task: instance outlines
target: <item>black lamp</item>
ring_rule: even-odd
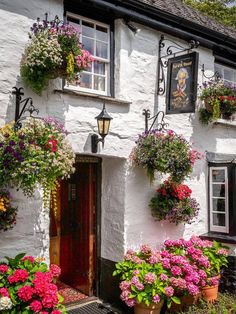
[[[104,147],[104,139],[109,132],[110,124],[110,120],[111,122],[112,118],[107,112],[104,103],[101,113],[94,119],[97,119],[98,131],[98,132],[101,137],[100,139],[97,134],[93,134],[91,137],[91,146],[92,153],[97,153],[98,149],[98,143],[101,142]]]

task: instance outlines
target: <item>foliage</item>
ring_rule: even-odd
[[[7,190],[0,190],[0,231],[6,231],[12,228],[16,222],[17,209],[16,207],[12,207],[10,201],[11,201],[10,194]]]
[[[62,303],[63,299],[58,293],[57,287],[53,282],[53,278],[56,278],[60,273],[60,268],[53,264],[49,270],[47,264],[31,256],[27,256],[23,253],[13,258],[5,257],[8,262],[0,262],[0,309],[2,314],[16,314],[49,313],[54,314],[67,313]]]
[[[182,0],[184,3],[200,11],[204,14],[210,17],[227,26],[228,26],[232,27],[236,29],[236,18],[235,20],[236,12],[236,6],[229,6],[229,4],[233,4],[236,2],[233,0],[214,0],[208,1],[210,0]]]
[[[210,82],[205,82],[201,88],[201,92],[200,99],[204,101],[204,107],[199,110],[199,118],[202,123],[206,124],[213,121],[217,119],[222,115],[225,117],[229,117],[236,112],[236,86],[229,83],[220,81],[221,82],[215,81],[208,81]]]
[[[222,266],[227,266],[228,247],[225,246],[218,242],[214,241],[203,240],[196,236],[192,236],[188,241],[181,239],[173,241],[169,240],[165,240],[165,249],[171,253],[183,255],[187,257],[190,262],[194,264],[205,272],[206,276],[204,280],[203,286],[208,285],[214,285],[218,283],[218,278],[215,277],[219,275]]]
[[[169,222],[177,224],[181,222],[190,223],[193,218],[196,217],[199,211],[199,205],[195,199],[190,197],[192,192],[192,191],[187,185],[171,182],[167,180],[160,187],[157,191],[157,194],[151,200],[149,206],[151,207],[153,216],[157,218],[159,221],[164,220],[168,220]]]
[[[37,18],[37,22],[32,25],[30,35],[31,41],[26,48],[21,61],[21,75],[26,84],[35,92],[39,94],[47,87],[49,80],[60,77],[62,78],[66,78],[68,82],[73,81],[77,81],[78,83],[79,72],[89,67],[93,59],[92,58],[88,51],[83,49],[79,39],[79,29],[69,24],[60,22],[58,18],[50,22],[46,20],[41,22]]]
[[[21,129],[17,130],[8,125],[0,129],[0,187],[16,187],[22,189],[24,194],[28,196],[32,196],[37,185],[38,184],[42,185],[44,192],[44,198],[45,206],[48,206],[48,202],[51,190],[55,189],[57,185],[57,180],[67,177],[74,171],[73,165],[74,161],[74,154],[71,146],[66,138],[66,132],[63,125],[56,120],[51,118],[39,119],[30,119],[26,121]]]
[[[181,136],[176,134],[172,131],[168,131],[167,133],[160,132],[157,130],[153,130],[150,132],[146,132],[139,136],[139,138],[136,142],[136,147],[132,150],[131,158],[135,164],[141,166],[146,169],[148,177],[153,182],[155,170],[164,174],[171,174],[171,180],[176,182],[180,182],[187,176],[189,176],[192,171],[192,168],[196,160],[200,158],[200,154],[196,151],[191,148],[190,143]]]
[[[179,314],[231,314],[236,313],[236,306],[235,295],[234,295],[227,293],[221,294],[223,293],[219,293],[219,296],[216,302],[212,303],[206,302],[202,300],[196,305],[189,307],[187,311],[179,312]]]

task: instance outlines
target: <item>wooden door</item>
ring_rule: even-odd
[[[98,163],[78,162],[76,165],[76,172],[72,175],[70,179],[62,182],[60,188],[60,246],[60,265],[62,272],[60,279],[63,282],[73,287],[90,296],[95,294],[96,274],[96,229],[97,223],[96,218],[97,196],[97,183]]]

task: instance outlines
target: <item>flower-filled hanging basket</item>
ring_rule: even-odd
[[[52,118],[39,119],[29,118],[20,130],[14,129],[11,124],[0,129],[0,187],[15,187],[21,189],[25,195],[31,197],[37,185],[42,185],[44,194],[44,205],[48,207],[51,190],[55,189],[57,185],[57,180],[68,177],[74,170],[73,165],[75,161],[75,156],[71,146],[66,137],[66,132],[62,124]]]
[[[16,223],[17,208],[12,206],[11,204],[11,200],[10,193],[6,190],[0,190],[0,232],[2,231],[6,231],[13,228]]]
[[[88,51],[84,50],[80,41],[80,34],[78,28],[63,22],[62,22],[57,18],[50,22],[46,20],[40,22],[39,18],[35,24],[31,27],[30,42],[26,48],[21,61],[21,75],[26,85],[30,87],[34,92],[40,95],[42,92],[48,85],[50,79],[61,78],[65,78],[68,82],[79,83],[79,73],[83,70],[89,67],[93,59]]]
[[[146,132],[139,136],[139,138],[136,143],[136,147],[132,150],[131,157],[133,163],[146,169],[148,177],[152,183],[154,177],[155,171],[165,174],[170,174],[172,180],[176,182],[180,182],[191,173],[194,164],[196,160],[201,158],[201,156],[197,151],[192,149],[190,143],[180,135],[176,135],[173,131],[164,132],[160,132],[156,130],[152,130],[151,132]]]
[[[195,199],[190,197],[192,192],[192,190],[186,185],[173,182],[166,180],[160,187],[157,191],[157,194],[151,200],[149,204],[152,210],[152,215],[159,221],[166,220],[172,223],[177,224],[182,222],[187,223],[191,223],[192,219],[198,215],[199,209],[199,205]]]

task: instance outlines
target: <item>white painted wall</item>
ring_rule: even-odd
[[[156,87],[156,79],[158,42],[161,33],[138,24],[141,31],[135,37],[121,20],[117,20],[115,24],[115,97],[133,102],[130,104],[106,102],[107,111],[112,115],[111,131],[105,142],[105,147],[97,154],[103,158],[102,197],[102,257],[115,261],[121,259],[125,250],[130,247],[136,248],[142,243],[148,243],[156,247],[168,237],[177,238],[183,235],[187,237],[194,233],[200,234],[207,231],[207,163],[203,160],[198,163],[194,170],[192,177],[188,182],[201,206],[201,211],[194,224],[177,226],[162,222],[153,221],[148,204],[150,199],[154,194],[160,180],[158,176],[155,185],[151,186],[143,170],[131,167],[129,156],[138,134],[143,131],[144,125],[142,110],[148,108],[152,112],[159,110],[165,110],[165,98],[160,96],[158,107],[155,93]],[[14,118],[14,103],[11,93],[11,88],[17,84],[22,85],[19,75],[19,68],[22,53],[27,42],[29,27],[37,16],[43,17],[44,12],[48,12],[51,17],[63,15],[63,0],[42,0],[14,1],[0,0],[0,102],[0,126]],[[33,97],[35,106],[39,108],[41,116],[49,115],[54,116],[65,123],[66,127],[70,133],[70,140],[76,153],[84,154],[90,154],[90,135],[96,131],[96,121],[94,117],[100,113],[103,103],[102,99],[97,99],[61,93],[54,93],[54,89],[61,89],[61,80],[54,80],[40,98],[25,87],[25,95]],[[30,254],[48,256],[48,216],[41,216],[41,201],[37,198],[30,201],[17,194],[15,200],[19,207],[19,213],[16,227],[12,230],[0,235],[0,256],[18,251],[26,250]],[[207,150],[213,152],[236,154],[236,134],[234,129],[223,127],[203,127],[198,121],[197,114],[180,114],[165,116],[171,128],[193,142],[196,148],[203,152]],[[214,63],[214,58],[211,51],[200,47],[198,50],[200,59],[199,65],[204,63],[206,69],[213,71]],[[199,68],[199,83],[201,84],[201,72]]]

